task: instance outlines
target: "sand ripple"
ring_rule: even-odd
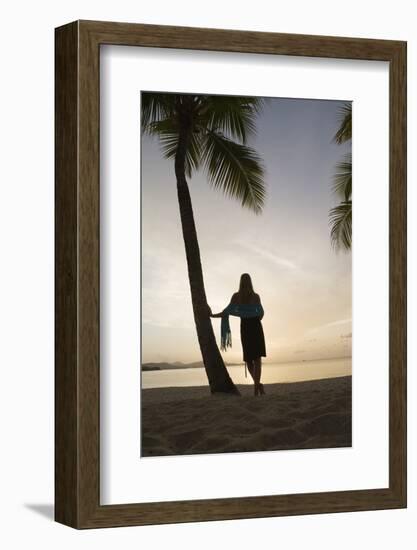
[[[337,447],[351,447],[351,376],[337,378],[294,383],[264,385],[267,395],[254,398],[252,386],[239,386],[242,396],[210,395],[207,387],[196,387],[149,389],[142,390],[142,456],[155,456],[231,452]]]

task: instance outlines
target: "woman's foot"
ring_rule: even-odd
[[[261,383],[254,385],[254,394],[255,396],[260,395],[265,395],[264,385]]]

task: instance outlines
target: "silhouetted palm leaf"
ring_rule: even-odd
[[[343,161],[339,162],[336,166],[336,172],[333,178],[333,191],[344,201],[348,201],[351,199],[352,191],[352,159],[351,154],[348,154]]]
[[[261,98],[234,96],[208,96],[202,107],[202,114],[207,110],[208,116],[208,128],[218,131],[242,142],[246,143],[248,136],[256,132],[256,117],[263,107],[265,101]]]
[[[335,249],[341,249],[350,250],[352,238],[352,159],[351,154],[347,154],[344,159],[336,165],[336,172],[333,178],[333,191],[341,198],[341,203],[337,206],[331,209],[329,213],[329,223],[331,227],[330,234],[331,242]],[[333,139],[336,143],[341,144],[352,139],[352,102],[343,104],[339,112],[339,127]]]
[[[351,249],[352,235],[352,201],[344,201],[337,206],[331,209],[329,215],[329,222],[331,226],[331,242],[335,249],[342,249],[349,250]]]
[[[141,96],[141,126],[142,132],[152,134],[157,132],[152,132],[152,123],[166,119],[171,117],[175,109],[175,94],[162,94],[158,93],[144,92]]]
[[[157,121],[151,123],[148,133],[158,136],[161,144],[161,147],[164,157],[168,159],[175,158],[178,145],[179,134],[175,118],[170,118]],[[186,153],[185,166],[185,170],[188,177],[191,177],[193,171],[198,169],[201,161],[201,134],[194,132],[190,134],[189,141]]]
[[[351,139],[352,137],[352,103],[350,102],[342,106],[339,112],[339,127],[333,139],[336,143],[341,144]]]
[[[145,92],[142,95],[142,129],[144,133],[158,137],[165,158],[174,159],[177,151],[180,129],[180,118],[186,114],[189,126],[185,163],[185,172],[188,177],[203,164],[207,171],[209,181],[214,187],[222,190],[226,195],[240,200],[242,205],[259,214],[263,206],[265,195],[264,171],[261,160],[254,150],[245,144],[248,136],[255,133],[256,118],[266,102],[261,98],[241,96],[216,96],[185,94],[164,94]]]
[[[242,206],[252,209],[255,213],[259,213],[262,209],[265,197],[264,172],[261,160],[254,150],[242,144],[237,143],[214,131],[208,131],[204,149],[203,162],[208,174],[209,181],[215,188],[219,188],[227,195],[241,201]]]

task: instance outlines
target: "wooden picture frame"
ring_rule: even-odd
[[[56,285],[55,440],[55,520],[75,528],[94,528],[184,522],[401,508],[406,506],[406,42],[211,29],[84,21],[77,21],[56,29]],[[100,505],[99,490],[100,401],[99,310],[99,60],[100,46],[105,44],[298,56],[388,61],[389,65],[390,97],[389,142],[390,167],[389,172],[389,414],[389,487],[378,489],[185,501]]]

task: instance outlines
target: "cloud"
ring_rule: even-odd
[[[323,329],[332,328],[338,326],[349,324],[353,321],[352,320],[351,317],[347,319],[343,319],[337,320],[317,326],[308,330],[307,333],[309,335],[313,335],[323,330]]]
[[[298,267],[295,263],[288,259],[256,245],[240,241],[235,241],[238,245],[272,262],[280,267],[293,271],[298,270]]]
[[[322,327],[330,327],[347,324],[352,322],[352,319],[350,318],[348,319],[347,319],[338,320],[322,325]]]

